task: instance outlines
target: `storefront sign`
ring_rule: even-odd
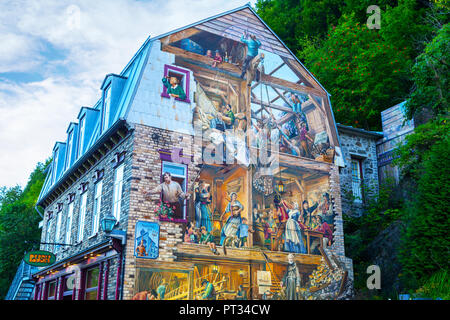
[[[31,251],[27,253],[26,254],[23,260],[26,263],[33,266],[42,267],[46,266],[51,265],[56,261],[56,257],[53,253],[46,251],[39,250],[37,251]]]

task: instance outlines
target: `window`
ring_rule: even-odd
[[[57,148],[54,153],[53,167],[52,184],[55,182],[57,173],[58,161],[59,149]]]
[[[363,202],[362,181],[362,161],[358,159],[353,159],[351,160],[352,180],[352,189],[353,195],[355,198],[354,202],[357,203],[361,203]]]
[[[98,232],[99,226],[99,221],[101,208],[101,204],[102,184],[102,180],[100,180],[95,186],[94,201],[93,216],[92,221],[93,219],[92,226],[92,235],[96,234]]]
[[[174,77],[178,79],[179,84],[183,90],[187,97],[183,100],[176,98],[176,100],[185,102],[190,103],[189,95],[190,83],[190,74],[188,70],[186,70],[170,65],[165,65],[164,68],[164,77]],[[161,96],[166,98],[170,98],[170,96],[167,92],[167,88],[163,84],[163,91],[161,95]]]
[[[67,219],[66,230],[65,243],[67,244],[71,244],[71,235],[72,225],[73,213],[74,203],[73,201],[69,204],[68,211],[68,215]]]
[[[105,89],[104,94],[104,100],[103,119],[103,125],[102,132],[106,129],[108,128],[110,119],[111,99],[111,87],[110,85]]]
[[[113,214],[117,221],[117,223],[120,219],[121,202],[122,198],[123,179],[124,169],[124,164],[122,163],[116,168],[115,173],[114,183],[113,198]]]
[[[60,209],[57,213],[56,223],[55,238],[55,242],[58,243],[59,243],[60,239],[61,220],[62,216],[62,212]],[[60,250],[59,249],[59,246],[56,246],[56,251]]]
[[[84,146],[85,130],[85,116],[83,116],[79,121],[79,137],[77,154],[77,158],[80,157],[83,151]]]
[[[66,152],[65,169],[66,171],[70,166],[72,149],[73,145],[73,128],[69,133],[67,144]]]
[[[73,288],[70,288],[69,286],[70,280],[71,275],[68,275],[63,278],[62,277],[63,285],[62,300],[72,300],[73,294]],[[73,281],[75,281],[74,279]]]
[[[81,197],[80,212],[79,217],[78,232],[78,236],[77,241],[80,242],[83,240],[84,236],[84,232],[85,220],[86,212],[87,196],[87,192],[84,192]]]
[[[88,269],[86,272],[85,295],[84,298],[86,300],[97,300],[98,293],[99,287],[99,267],[94,267],[96,268]]]
[[[49,250],[50,252],[50,246],[51,245],[47,244],[50,243],[51,227],[52,227],[51,223],[52,225],[52,221],[49,217],[49,220],[47,221],[46,238],[45,242],[47,243],[46,246],[48,252]]]
[[[53,281],[48,283],[47,298],[47,300],[55,300],[56,290],[56,281]]]
[[[163,173],[168,172],[171,174],[172,180],[180,184],[181,188],[184,192],[186,192],[187,186],[187,166],[183,164],[173,163],[174,162],[163,161],[162,166],[162,171]],[[183,203],[183,209],[180,216],[179,214],[178,217],[175,213],[174,217],[176,219],[181,219],[185,220],[186,218],[186,200],[184,200]]]

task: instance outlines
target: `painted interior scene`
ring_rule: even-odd
[[[222,167],[206,166],[202,169],[198,182],[194,185],[195,195],[188,224],[187,223],[184,239],[185,242],[190,243],[207,244],[215,254],[220,254],[217,250],[217,246],[228,246],[238,248],[248,246],[249,220],[249,213],[248,194],[244,186],[249,182],[244,168],[237,166]]]
[[[329,190],[328,175],[321,173],[308,171],[297,168],[286,167],[280,166],[279,171],[272,176],[263,176],[253,181],[253,204],[252,208],[253,220],[253,244],[268,250],[307,254],[320,254],[319,248],[333,244],[334,220],[334,213]]]
[[[327,120],[326,101],[317,95],[290,60],[275,53],[277,48],[271,47],[266,34],[251,34],[237,27],[222,31],[227,37],[208,31],[192,28],[183,33],[191,36],[163,45],[162,49],[175,54],[175,65],[193,71],[196,87],[195,104],[193,120],[199,121],[206,134],[205,138],[210,138],[216,142],[224,142],[223,134],[227,129],[246,140],[244,135],[250,126],[252,138],[251,146],[258,148],[266,141],[279,143],[280,152],[311,159],[332,162],[334,157],[334,142],[330,140],[331,129]],[[170,72],[165,71],[164,93],[170,80],[181,94],[185,97],[182,83],[189,82],[179,69],[170,67]],[[245,100],[250,91],[250,101]],[[260,39],[264,39],[266,45],[262,45]],[[179,100],[177,93],[172,96]],[[231,40],[230,33],[236,38]]]

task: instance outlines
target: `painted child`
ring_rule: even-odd
[[[214,242],[214,239],[211,233],[207,231],[205,227],[203,225],[201,228],[201,233],[200,244],[207,244],[215,255],[219,255],[216,246]]]
[[[185,100],[186,99],[186,95],[183,88],[179,85],[179,80],[177,79],[179,78],[166,76],[166,77],[162,79],[162,81],[164,85],[167,89],[167,94],[174,98],[177,98],[181,100]]]
[[[214,60],[212,64],[212,67],[217,67],[218,64],[222,63],[223,60],[218,50],[216,50],[215,53]]]

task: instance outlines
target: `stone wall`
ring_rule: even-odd
[[[94,175],[96,170],[104,170],[101,204],[100,220],[108,213],[112,213],[113,192],[115,169],[115,154],[125,151],[124,172],[120,221],[115,229],[121,229],[125,231],[128,219],[127,215],[129,204],[129,192],[131,184],[131,171],[132,161],[131,156],[133,140],[132,135],[112,149],[94,166],[82,176],[67,190],[50,205],[45,209],[44,224],[44,228],[41,237],[41,241],[45,242],[47,230],[48,212],[53,211],[49,242],[64,243],[68,221],[68,209],[69,205],[68,198],[70,193],[75,193],[74,206],[72,220],[71,239],[74,246],[61,246],[57,252],[57,262],[65,259],[104,241],[109,239],[101,230],[96,234],[92,234],[92,224],[95,187],[95,180]],[[83,241],[77,243],[78,225],[81,201],[81,185],[87,182],[87,198],[84,235]],[[63,203],[60,234],[59,239],[55,239],[55,235],[58,203]],[[50,251],[56,251],[57,247],[49,246]],[[44,244],[40,248],[45,249]]]
[[[357,134],[346,131],[340,129],[339,132],[341,147],[346,164],[346,168],[341,168],[340,173],[342,204],[342,209],[344,213],[352,215],[359,215],[362,213],[364,205],[368,200],[377,196],[379,189],[376,144],[376,137]],[[363,189],[363,203],[354,203],[352,198],[352,176],[351,159],[354,158],[362,160]]]

